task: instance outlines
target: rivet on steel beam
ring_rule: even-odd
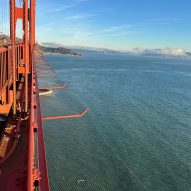
[[[37,122],[33,122],[32,125],[32,127],[37,129],[38,127],[38,126]]]
[[[33,181],[34,185],[34,187],[38,187],[39,186],[39,182],[41,178],[41,173],[40,175],[39,169],[35,168],[34,167],[32,174]]]

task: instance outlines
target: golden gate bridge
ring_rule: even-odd
[[[39,94],[40,88],[38,87],[38,83],[36,67],[37,64],[46,64],[44,59],[39,53],[35,41],[36,5],[36,0],[1,0],[0,5],[0,73],[0,190],[6,191],[37,190],[46,191],[50,190],[48,176],[47,164],[43,130],[42,120],[48,120],[81,117],[89,110],[85,109],[82,113],[63,116],[58,116],[42,117]],[[66,86],[45,87],[46,90],[58,88],[63,88]],[[48,77],[53,74],[47,74]]]

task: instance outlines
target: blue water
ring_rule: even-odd
[[[67,83],[68,87],[64,89],[56,89],[52,95],[45,97],[41,97],[41,101],[43,116],[57,115],[77,113],[81,112],[85,108],[90,108],[89,112],[85,117],[76,119],[67,119],[44,122],[45,139],[47,150],[47,156],[51,190],[56,191],[140,191],[148,190],[157,191],[187,191],[191,190],[191,73],[191,60],[187,59],[147,57],[139,56],[133,56],[118,54],[110,54],[83,52],[81,57],[77,57],[62,55],[46,55],[45,57],[48,62],[53,68],[46,71],[42,71],[39,65],[39,72],[54,72],[59,73],[53,77],[40,77],[40,86],[62,85]]]

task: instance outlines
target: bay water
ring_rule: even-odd
[[[68,119],[62,119],[44,122],[44,128],[47,159],[51,190],[56,191],[140,191],[148,190],[159,191],[187,191],[191,190],[191,60],[180,58],[133,56],[132,55],[91,52],[84,51],[81,56],[60,55],[52,54],[46,55],[45,58],[52,67],[51,69],[45,70],[38,66],[38,73],[50,73],[54,72],[58,75],[51,77],[39,77],[39,86],[43,87],[67,84],[68,86],[63,89],[57,89],[49,96],[41,97],[41,104],[43,116],[67,115],[81,112],[85,108],[89,108],[89,112],[82,118]]]

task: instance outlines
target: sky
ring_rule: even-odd
[[[191,0],[45,0],[47,1],[37,0],[37,41],[41,43],[44,42],[51,42],[58,43],[69,46],[83,46],[105,48],[120,50],[127,50],[135,48],[181,48],[191,52]]]

